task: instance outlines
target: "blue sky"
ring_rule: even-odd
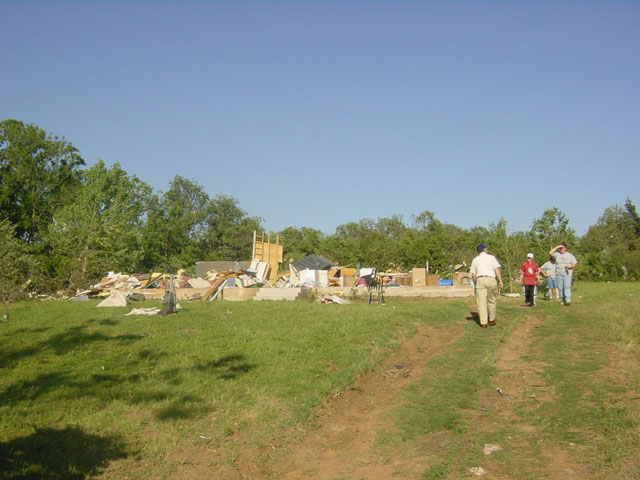
[[[116,162],[161,192],[176,174],[197,181],[211,195],[232,195],[249,215],[262,217],[267,230],[307,226],[332,234],[339,224],[400,214],[407,221],[424,210],[431,210],[439,220],[465,228],[485,226],[504,217],[513,230],[526,230],[547,208],[558,207],[581,236],[610,205],[623,205],[627,196],[640,209],[640,2],[553,1],[344,1],[182,2],[105,1],[45,2],[0,0],[0,119],[15,117],[74,143],[89,166],[101,158],[109,165]]]

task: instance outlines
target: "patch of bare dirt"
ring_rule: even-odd
[[[397,472],[403,472],[403,478],[413,478],[423,472],[426,466],[419,451],[411,453],[408,458],[390,459],[378,456],[375,447],[377,433],[394,427],[389,424],[388,412],[396,406],[398,394],[410,384],[421,378],[428,360],[438,354],[443,347],[452,343],[463,334],[463,325],[458,325],[452,329],[444,330],[422,325],[416,335],[406,341],[380,365],[374,370],[359,377],[352,388],[323,407],[315,416],[319,427],[308,435],[299,443],[290,447],[286,454],[277,457],[268,467],[274,478],[289,479],[390,478]]]

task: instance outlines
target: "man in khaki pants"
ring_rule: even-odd
[[[475,287],[475,293],[478,307],[478,311],[481,327],[494,326],[497,312],[497,302],[499,291],[503,286],[501,275],[500,265],[495,257],[487,253],[487,247],[483,244],[479,244],[477,247],[478,256],[473,259],[470,270]]]

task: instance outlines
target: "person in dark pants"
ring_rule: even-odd
[[[531,307],[535,306],[535,289],[538,282],[539,274],[539,269],[537,265],[534,261],[534,253],[528,253],[526,261],[522,265],[520,271],[520,282],[523,284],[525,292],[525,304]]]

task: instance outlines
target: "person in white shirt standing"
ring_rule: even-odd
[[[493,326],[496,324],[497,304],[499,289],[503,287],[501,275],[500,265],[495,257],[487,253],[487,247],[483,244],[479,244],[477,247],[478,256],[473,259],[470,270],[475,287],[475,293],[477,302],[479,318],[481,327]]]

